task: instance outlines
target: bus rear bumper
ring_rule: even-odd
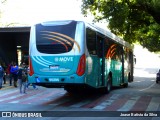
[[[66,76],[42,76],[38,75],[28,76],[29,83],[33,83],[37,85],[51,88],[59,88],[63,87],[67,85],[67,86],[70,85],[81,85],[85,84],[85,75],[79,76],[75,74],[74,75]]]

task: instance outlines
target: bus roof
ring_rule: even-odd
[[[103,29],[93,24],[87,23],[85,24],[92,29],[93,29],[98,32],[104,35],[106,36],[104,37],[107,37],[118,43],[119,43],[124,46],[129,47],[131,49],[133,49],[133,45],[132,45],[125,41],[121,38],[117,36],[109,31]]]

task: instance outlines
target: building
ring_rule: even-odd
[[[24,62],[28,63],[28,57],[29,43],[30,27],[3,27],[5,28],[0,28],[0,62],[3,64],[8,65],[11,61],[15,61],[18,64],[22,63],[20,62]]]

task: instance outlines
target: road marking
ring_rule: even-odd
[[[133,96],[133,98],[132,96],[130,100],[129,100],[119,109],[116,111],[129,111],[135,104],[140,97],[141,96]]]
[[[120,94],[113,94],[111,97],[103,102],[102,102],[98,105],[93,108],[94,109],[102,110],[103,109],[107,108],[107,106],[109,106],[116,100],[120,97]]]
[[[6,102],[6,101],[14,99],[18,97],[22,96],[22,94],[18,94],[16,95],[7,97],[0,100],[0,102]]]
[[[3,89],[1,90],[10,89],[8,88],[13,88],[13,86],[5,86],[1,88]]]
[[[87,101],[83,101],[72,105],[69,107],[74,107],[78,108],[87,104],[91,102],[91,100],[85,100]]]
[[[6,87],[11,91],[2,91],[0,93],[0,103],[10,103],[15,104],[19,103],[24,104],[37,104],[46,105],[47,103],[53,107],[56,106],[60,107],[69,106],[72,110],[72,107],[81,108],[83,108],[83,106],[87,106],[84,108],[87,108],[91,110],[103,110],[110,111],[108,110],[121,111],[130,111],[137,109],[137,110],[152,111],[157,111],[160,105],[159,101],[160,99],[160,97],[145,96],[137,95],[126,97],[124,95],[120,94],[111,94],[100,97],[93,100],[93,101],[89,99],[90,100],[81,100],[81,98],[78,102],[73,99],[71,99],[70,95],[66,94],[66,92],[61,92],[61,90],[57,89],[53,89],[55,90],[51,92],[49,89],[39,89],[35,91],[33,90],[27,90],[28,95],[27,93],[26,95],[22,94],[19,93],[19,89],[12,87],[12,89],[10,89],[10,85]],[[144,89],[139,90],[142,91],[149,89],[157,83],[153,83],[155,84],[152,84],[148,87]],[[118,107],[113,106],[115,105],[116,101],[119,101],[116,103],[122,104]],[[142,109],[139,109],[140,104],[142,105]],[[126,101],[125,102],[121,99],[126,99]],[[120,99],[124,102],[120,102],[119,100]],[[59,93],[60,90],[60,94],[55,94],[58,93]],[[73,104],[72,102],[73,100]]]
[[[160,97],[153,97],[151,100],[151,101],[148,106],[146,111],[157,111],[159,107],[160,103],[159,104]]]
[[[133,105],[132,109],[129,110],[131,111],[146,111],[147,108],[150,102],[152,97],[150,96],[140,96],[140,97],[136,102],[134,106]]]
[[[143,91],[149,89],[155,85],[157,83],[154,83],[148,87],[144,89],[139,90],[139,91]]]

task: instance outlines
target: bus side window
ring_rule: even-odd
[[[117,53],[118,57],[117,61],[118,61],[122,62],[123,60],[123,50],[122,46],[118,46],[117,49]]]
[[[92,30],[87,28],[86,36],[86,40],[88,51],[91,55],[96,55],[97,54],[96,51],[96,32]]]
[[[103,56],[103,40],[104,38],[99,34],[97,34],[97,54],[99,58],[102,58]]]

